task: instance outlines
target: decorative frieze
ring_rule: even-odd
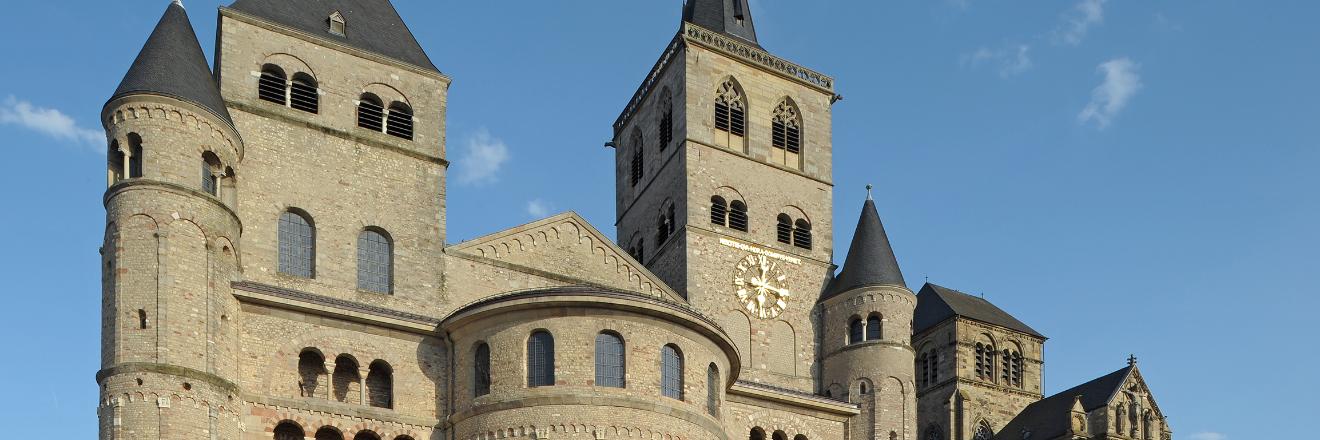
[[[834,83],[832,78],[770,54],[764,50],[739,41],[690,23],[684,23],[684,35],[687,41],[722,51],[748,62],[753,63],[827,91],[833,91]]]

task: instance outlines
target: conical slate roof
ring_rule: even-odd
[[[868,197],[864,205],[841,273],[833,280],[823,299],[860,287],[883,285],[906,287],[904,279],[889,241],[873,201]]]
[[[759,48],[754,25],[747,0],[686,0],[682,20],[717,32],[744,40]]]
[[[182,5],[177,1],[170,4],[111,99],[134,94],[151,94],[167,96],[201,106],[232,125],[232,120],[225,106],[214,77],[192,26]]]
[[[237,0],[229,8],[264,20],[287,26],[293,29],[337,41],[358,49],[377,54],[433,71],[439,72],[389,0]],[[345,31],[343,36],[329,32],[329,17],[337,11],[344,17]]]

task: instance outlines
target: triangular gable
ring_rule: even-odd
[[[1129,371],[1122,383],[1117,387],[1113,391],[1106,402],[1106,406],[1112,406],[1119,397],[1126,391],[1135,387],[1146,395],[1146,399],[1149,403],[1151,408],[1155,413],[1158,418],[1163,419],[1164,416],[1150,390],[1136,365],[1129,367]]]
[[[646,268],[629,256],[611,240],[574,212],[567,212],[552,217],[485,236],[449,247],[446,251],[471,258],[493,260],[515,268],[522,268],[534,273],[542,272],[579,280],[588,284],[636,292],[671,301],[685,303],[684,299]]]

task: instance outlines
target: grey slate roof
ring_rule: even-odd
[[[201,106],[232,125],[232,120],[225,106],[214,77],[184,8],[178,2],[170,4],[110,100],[133,94],[153,94],[167,96]]]
[[[747,0],[686,0],[684,7],[683,20],[714,31],[746,41],[759,48],[751,12]],[[743,18],[740,22],[736,17],[736,9],[741,9]]]
[[[1079,397],[1084,410],[1089,412],[1107,405],[1112,398],[1118,393],[1135,367],[1129,366],[1122,369],[1040,400],[1029,405],[1011,421],[1000,430],[996,438],[1021,438],[1021,434],[1025,430],[1031,433],[1031,438],[1053,438],[1070,430],[1070,412],[1075,399]]]
[[[826,299],[855,288],[880,285],[886,285],[907,287],[873,200],[868,198],[864,204],[842,271],[831,283],[822,299]]]
[[[975,297],[967,294],[930,283],[926,283],[917,295],[918,301],[914,316],[913,329],[914,334],[924,331],[956,316],[962,317],[1006,328],[1042,338],[1046,337],[983,298]]]
[[[352,47],[377,54],[433,71],[439,72],[390,2],[386,0],[237,0],[228,8],[304,32],[340,42]],[[334,11],[339,11],[345,19],[345,37],[329,33],[329,18]]]

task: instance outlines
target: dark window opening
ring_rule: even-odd
[[[392,388],[393,384],[392,371],[391,367],[383,361],[379,360],[372,362],[369,366],[369,371],[365,383],[366,387],[367,405],[380,408],[393,408],[393,397]]]
[[[793,234],[793,226],[791,218],[785,214],[780,214],[777,218],[776,236],[778,242],[785,244],[792,244]]]
[[[387,116],[387,120],[386,131],[389,135],[408,140],[412,140],[414,136],[414,125],[412,109],[405,104],[398,102],[390,104],[389,112]]]
[[[319,92],[317,88],[317,82],[307,74],[299,73],[294,76],[290,86],[290,106],[295,109],[310,113],[318,113],[319,109]]]
[[[148,322],[147,313],[145,309],[140,309],[137,311],[138,317],[139,329],[148,329]]]
[[[864,332],[863,323],[860,318],[853,318],[849,324],[849,344],[855,344],[863,341],[863,336]]]
[[[873,315],[867,318],[866,339],[869,341],[874,340],[878,340],[882,339],[882,319],[878,316]]]
[[[130,178],[138,178],[143,177],[143,165],[144,155],[141,137],[135,133],[128,134],[129,148],[128,173]]]
[[[804,220],[800,219],[797,220],[793,229],[793,245],[803,249],[812,249],[812,237],[810,224]]]
[[[287,105],[287,98],[286,94],[287,82],[286,75],[283,70],[277,66],[271,65],[266,65],[263,68],[258,84],[258,91],[259,99],[283,105]]]
[[[713,363],[708,366],[707,385],[707,411],[710,415],[718,417],[719,411],[720,377],[718,367]]]
[[[672,345],[667,345],[662,348],[661,359],[662,363],[661,386],[663,396],[679,400],[683,400],[684,396],[683,360],[682,355],[678,348]]]
[[[357,123],[359,127],[378,132],[382,132],[384,128],[384,108],[380,99],[374,95],[369,93],[361,96],[358,105],[358,117]]]
[[[728,226],[728,207],[726,202],[722,197],[716,196],[712,196],[711,201],[710,216],[712,224],[720,226]]]
[[[734,200],[730,205],[729,220],[729,227],[742,232],[747,232],[749,227],[747,208],[747,206],[741,201]]]
[[[297,424],[289,421],[285,421],[277,425],[273,431],[273,436],[274,440],[304,440],[304,430]]]
[[[480,396],[490,394],[491,388],[491,362],[489,345],[485,343],[481,343],[476,349],[475,353],[474,370],[474,396]]]
[[[108,149],[108,161],[107,166],[110,185],[118,182],[124,178],[125,164],[124,166],[126,156],[124,152],[120,149],[118,141],[112,141]]]
[[[555,386],[555,353],[553,336],[545,331],[537,331],[528,339],[527,356],[528,387]]]

